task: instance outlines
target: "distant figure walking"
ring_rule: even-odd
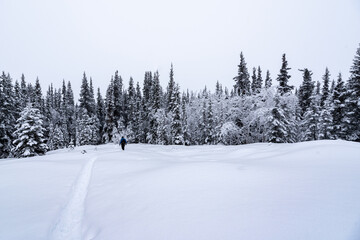
[[[123,135],[119,143],[119,145],[121,145],[122,150],[125,150],[125,146],[127,143],[126,139],[125,139]]]

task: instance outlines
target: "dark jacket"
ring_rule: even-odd
[[[122,144],[127,144],[127,142],[125,138],[121,138],[120,142],[118,143],[120,144],[124,143]]]

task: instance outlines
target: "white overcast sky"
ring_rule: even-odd
[[[175,79],[183,89],[199,90],[207,85],[212,91],[217,80],[230,89],[233,85],[233,78],[237,73],[240,52],[243,51],[249,71],[260,64],[264,74],[268,68],[274,81],[280,69],[282,53],[286,53],[292,77],[290,83],[297,86],[301,83],[301,74],[298,69],[306,67],[314,71],[313,80],[320,80],[327,65],[334,79],[340,70],[346,79],[349,75],[349,69],[360,42],[360,0],[227,0],[184,0],[180,1],[162,0],[125,0],[0,0],[0,70],[10,73],[14,80],[19,79],[24,72],[27,82],[33,83],[38,75],[44,91],[51,82],[59,88],[63,79],[71,81],[76,99],[79,95],[79,90],[83,72],[92,77],[94,85],[104,93],[114,72],[118,70],[127,86],[130,75],[137,81],[143,82],[144,72],[159,70],[161,82],[164,88],[168,81],[170,63],[174,63]]]

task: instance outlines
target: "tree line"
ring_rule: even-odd
[[[117,70],[111,77],[104,99],[98,87],[96,93],[92,81],[84,72],[78,102],[75,101],[70,82],[63,81],[61,88],[55,89],[51,83],[44,97],[38,78],[34,85],[26,82],[24,75],[13,83],[11,76],[3,72],[0,78],[0,158],[23,157],[43,154],[47,151],[81,145],[93,145],[119,141],[121,136],[125,136],[130,143],[143,143],[167,145],[185,145],[218,144],[232,145],[262,142],[285,143],[324,139],[343,139],[353,141],[360,141],[360,46],[356,52],[350,71],[350,76],[345,83],[340,72],[335,79],[331,79],[330,71],[326,68],[321,81],[313,81],[311,69],[302,69],[303,81],[299,88],[290,85],[289,68],[285,53],[282,57],[282,66],[276,77],[278,84],[274,85],[269,71],[263,76],[261,67],[253,68],[250,75],[243,53],[240,54],[240,61],[237,74],[234,78],[234,85],[230,90],[217,82],[214,94],[205,87],[201,92],[180,91],[180,86],[174,81],[174,68],[171,64],[168,83],[165,89],[160,85],[160,76],[158,72],[146,72],[142,85],[130,78],[126,89]]]

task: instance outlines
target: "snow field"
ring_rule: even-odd
[[[318,141],[293,144],[256,144],[237,146],[161,146],[137,144],[129,144],[124,152],[116,145],[86,146],[77,148],[73,151],[61,150],[50,152],[47,156],[25,159],[0,160],[0,239],[161,239],[192,239],[196,240],[227,239],[349,239],[354,240],[360,238],[360,164],[360,144],[342,141]],[[85,149],[88,153],[80,154]]]

